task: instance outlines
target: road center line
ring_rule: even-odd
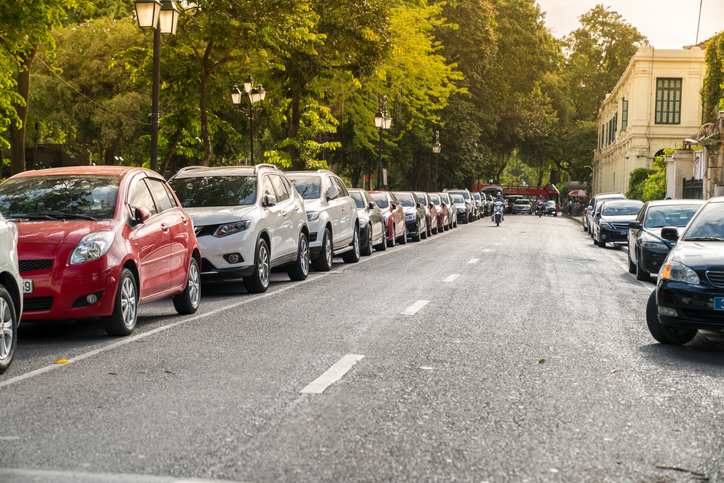
[[[415,314],[421,309],[429,303],[431,301],[425,300],[418,300],[412,305],[400,313],[402,315],[407,315],[411,316]]]
[[[452,274],[442,281],[450,283],[455,281],[460,275],[461,274]]]
[[[475,258],[468,260],[468,264],[474,264],[478,262],[480,260],[476,258]]]
[[[331,385],[338,381],[358,362],[366,356],[363,355],[347,354],[316,379],[301,390],[300,393],[311,394],[321,394]]]

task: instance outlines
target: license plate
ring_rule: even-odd
[[[724,309],[724,297],[716,297],[714,300],[714,309],[717,310],[723,311]]]
[[[33,280],[29,279],[25,280],[23,280],[23,293],[26,294],[32,294],[34,290],[34,287]]]
[[[628,230],[622,230],[620,231],[621,235],[628,235]]]

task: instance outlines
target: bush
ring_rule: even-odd
[[[626,194],[627,198],[641,200],[643,199],[644,188],[647,178],[651,175],[655,173],[655,170],[644,168],[637,168],[630,173],[629,187]]]

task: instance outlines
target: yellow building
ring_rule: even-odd
[[[673,148],[682,145],[682,140],[697,132],[701,124],[702,112],[700,93],[706,69],[703,50],[695,45],[681,50],[659,50],[643,45],[631,59],[624,73],[613,90],[602,103],[598,115],[598,144],[594,154],[592,193],[617,192],[625,193],[628,189],[629,175],[635,168],[651,168],[654,158],[666,148]]]

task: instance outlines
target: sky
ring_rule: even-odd
[[[724,0],[536,0],[545,13],[545,23],[555,37],[559,38],[580,27],[578,17],[598,4],[602,4],[621,14],[625,21],[637,28],[655,49],[680,49],[684,46],[696,44],[697,26],[700,2],[702,7],[699,42],[707,39],[724,29]]]

